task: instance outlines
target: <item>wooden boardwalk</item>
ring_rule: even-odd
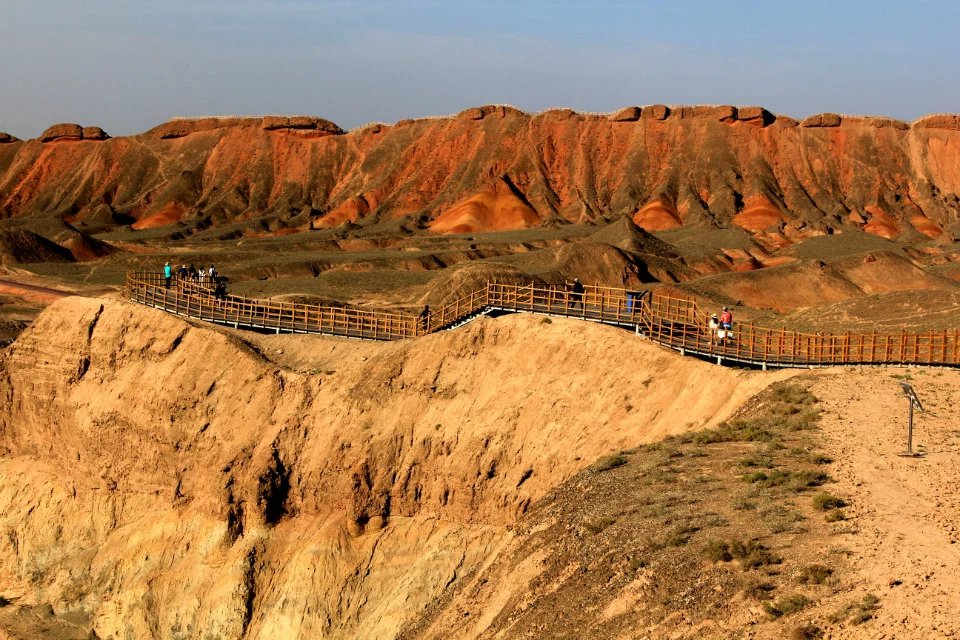
[[[377,340],[394,340],[411,338],[457,327],[481,315],[496,312],[525,312],[574,318],[623,327],[666,347],[688,354],[729,362],[765,367],[813,367],[846,364],[914,364],[960,366],[960,334],[957,330],[928,332],[813,334],[737,323],[730,337],[720,343],[709,326],[709,316],[693,300],[615,288],[587,286],[581,300],[563,288],[491,283],[423,316],[387,311],[276,302],[229,295],[218,301],[210,287],[195,281],[179,281],[174,275],[168,288],[160,273],[129,273],[125,292],[136,302],[175,314],[234,327],[300,333],[312,333]]]

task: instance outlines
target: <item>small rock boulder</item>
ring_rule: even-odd
[[[40,141],[45,143],[57,140],[82,140],[83,129],[80,125],[71,123],[62,123],[51,126],[42,133],[40,137]]]
[[[344,133],[343,129],[334,123],[328,120],[311,116],[266,116],[262,119],[261,126],[264,130],[277,130],[286,129],[308,131],[315,131],[319,133],[333,135],[339,135]]]
[[[775,124],[782,127],[796,127],[800,125],[800,122],[794,118],[788,116],[782,115],[777,115],[774,119]]]
[[[665,105],[652,105],[642,109],[641,118],[645,119],[664,120],[670,115],[670,108]]]
[[[890,118],[869,118],[867,123],[876,128],[892,128],[898,130],[907,130],[911,127],[905,122]]]
[[[205,117],[207,118],[176,118],[148,130],[146,134],[155,136],[161,139],[173,139],[187,136],[194,133],[231,127],[250,126],[256,126],[261,124],[261,118]]]
[[[496,107],[492,105],[485,105],[483,106],[470,108],[460,112],[457,116],[458,119],[477,120],[481,120],[487,116],[495,112]]]
[[[951,130],[956,131],[960,131],[960,115],[954,114],[938,114],[936,115],[929,115],[914,121],[912,126],[915,128],[925,128]]]
[[[629,106],[622,109],[613,114],[609,118],[610,120],[616,122],[627,122],[636,121],[640,119],[642,111],[641,107],[635,106]]]
[[[83,127],[82,132],[82,140],[88,140],[101,141],[111,138],[102,128],[94,126],[89,126],[87,127]]]
[[[757,126],[764,127],[774,122],[775,118],[771,113],[762,107],[756,106],[738,107],[737,114],[737,120],[743,122]]]
[[[834,113],[822,113],[808,117],[801,121],[801,126],[806,127],[835,127],[841,125],[841,116]]]
[[[547,110],[541,113],[540,116],[548,120],[568,120],[577,118],[578,114],[574,110],[567,108],[556,108]]]

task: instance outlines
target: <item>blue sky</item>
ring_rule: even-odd
[[[727,2],[660,1],[655,2],[487,1],[327,2],[300,0],[153,0],[7,0],[0,11],[0,131],[33,138],[50,124],[63,121],[101,126],[114,136],[136,133],[176,115],[249,114],[308,114],[326,117],[347,128],[364,123],[455,112],[470,106],[502,101],[531,111],[559,105],[587,111],[609,111],[629,104],[759,104],[777,112],[800,117],[823,111],[887,115],[910,120],[930,112],[960,112],[960,3],[932,0],[911,3],[879,1]]]

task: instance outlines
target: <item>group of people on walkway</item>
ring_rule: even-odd
[[[711,332],[711,344],[719,345],[723,345],[733,338],[733,316],[728,307],[723,305],[722,311],[718,317],[717,313],[712,314],[709,324]]]
[[[184,264],[176,271],[177,281],[181,283],[190,282],[203,286],[213,288],[214,296],[219,299],[225,298],[226,294],[225,278],[220,275],[212,263],[208,269],[197,268],[192,264]],[[166,262],[163,271],[165,287],[170,288],[174,273],[170,262]]]

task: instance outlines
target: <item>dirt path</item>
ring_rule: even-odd
[[[32,301],[39,302],[51,302],[57,299],[69,296],[76,295],[75,293],[47,287],[33,285],[5,279],[0,279],[0,294],[10,294],[20,296]]]
[[[815,384],[813,390],[824,403],[823,430],[828,451],[835,459],[836,492],[852,504],[847,510],[850,519],[836,543],[851,550],[853,565],[861,575],[865,591],[881,597],[875,619],[853,633],[858,637],[893,638],[935,638],[960,636],[960,473],[960,372],[933,368],[883,369],[849,369],[828,373]],[[924,403],[928,413],[915,415],[914,444],[924,454],[922,458],[899,457],[906,444],[907,403],[895,376],[907,377]]]

